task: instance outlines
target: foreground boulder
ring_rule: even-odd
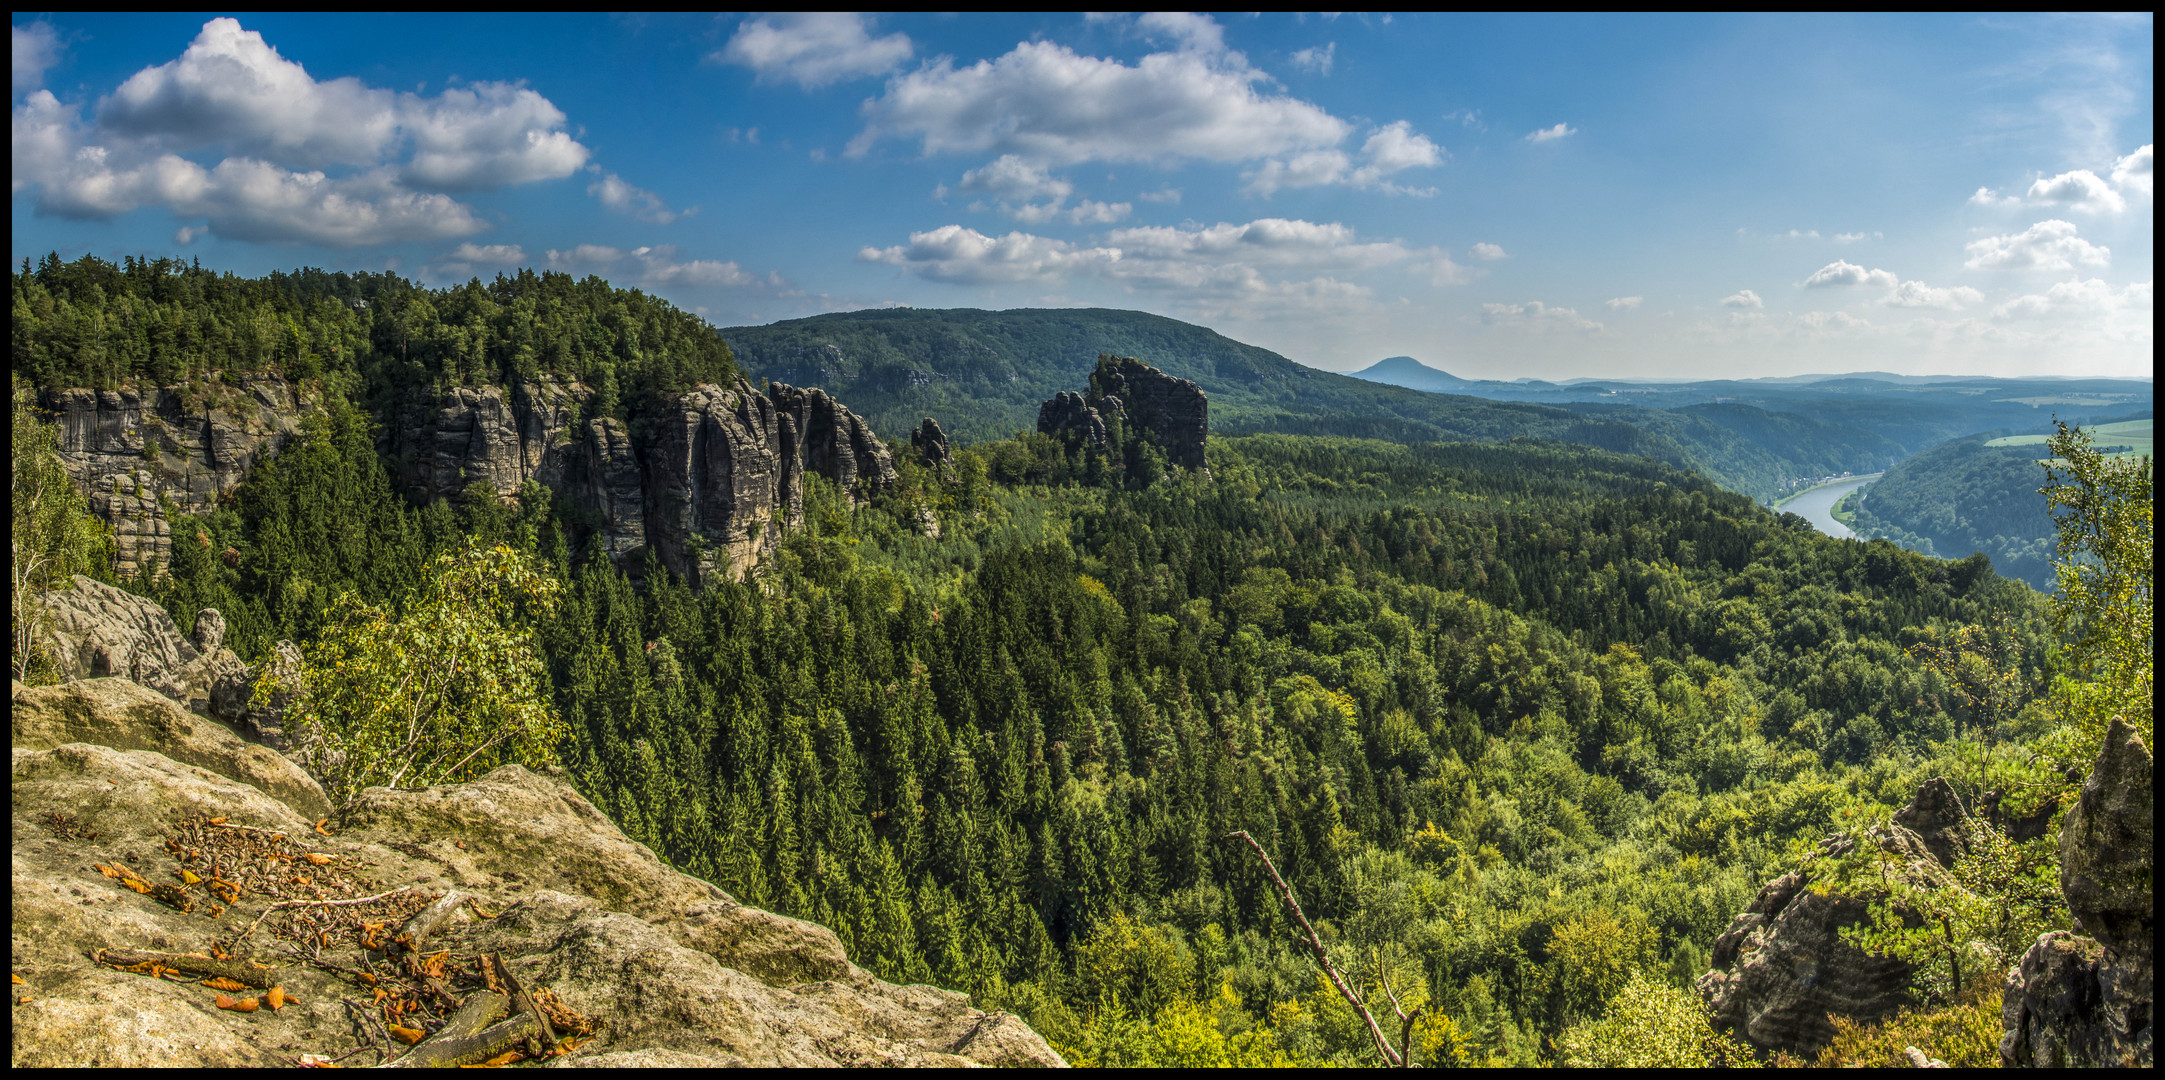
[[[1908,1005],[1913,966],[1899,958],[1871,956],[1840,937],[1840,929],[1867,921],[1868,902],[1842,893],[1814,891],[1808,873],[1792,872],[1770,882],[1713,945],[1710,970],[1696,985],[1720,1024],[1761,1049],[1812,1057],[1835,1037],[1829,1014],[1863,1023],[1885,1018]],[[1931,880],[1966,849],[1965,813],[1955,793],[1943,778],[1924,783],[1911,803],[1895,814],[1893,826],[1865,838],[1894,854],[1919,880]],[[1836,854],[1855,839],[1836,836],[1821,847]]]
[[[12,967],[19,977],[10,1046],[14,1066],[289,1066],[313,1055],[357,1066],[420,1051],[456,1004],[479,1005],[499,983],[490,956],[562,1040],[530,1049],[554,1065],[1063,1065],[1058,1055],[1016,1018],[973,1009],[964,995],[930,987],[889,985],[852,964],[826,928],[740,905],[719,888],[678,873],[624,835],[559,775],[506,766],[470,783],[417,790],[370,789],[342,816],[320,826],[311,799],[281,787],[277,760],[204,754],[215,734],[185,730],[151,698],[94,682],[18,693],[11,794],[13,812]],[[391,940],[418,913],[448,909],[415,953]],[[215,964],[237,981],[222,991],[200,983],[198,967]]]
[[[2154,766],[2151,752],[2122,720],[2112,721],[2095,767],[2063,822],[2060,838],[2062,892],[2083,935],[2062,931],[2043,935],[2009,974],[2003,1005],[2002,1065],[2064,1067],[2152,1066],[2154,1059]]]

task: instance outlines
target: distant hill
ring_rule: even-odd
[[[1360,371],[1351,373],[1353,377],[1368,381],[1432,392],[1463,392],[1470,382],[1436,368],[1428,366],[1409,356],[1397,356],[1388,358]]]
[[[742,367],[757,378],[825,388],[893,439],[932,415],[960,442],[982,441],[1034,430],[1038,405],[1058,392],[1082,388],[1100,353],[1132,356],[1200,385],[1210,397],[1212,430],[1368,437],[1400,442],[1493,441],[1527,437],[1578,443],[1692,468],[1732,489],[1765,499],[1791,476],[1881,469],[1903,450],[1880,436],[1805,416],[1774,417],[1751,405],[1692,415],[1623,404],[1615,397],[1551,404],[1432,392],[1316,369],[1190,323],[1141,312],[1106,309],[883,309],[838,313],[719,331]],[[1474,385],[1401,357],[1377,367]],[[1531,393],[1564,391],[1554,384],[1482,383],[1480,387],[1520,387]]]

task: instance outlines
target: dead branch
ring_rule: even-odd
[[[484,1062],[531,1041],[537,1034],[534,1015],[519,1014],[479,1032],[446,1039],[439,1035],[419,1043],[405,1054],[380,1066],[387,1068],[417,1068],[456,1067]]]
[[[1246,830],[1228,834],[1225,839],[1243,839],[1261,858],[1268,874],[1294,919],[1306,936],[1303,943],[1309,947],[1327,978],[1363,1019],[1379,1054],[1388,1067],[1403,1067],[1407,1061],[1403,1054],[1393,1049],[1377,1021],[1360,996],[1340,973],[1329,957],[1327,951],[1267,853]]]
[[[247,986],[266,990],[273,986],[274,971],[245,960],[219,960],[207,957],[183,954],[124,950],[101,950],[93,957],[99,963],[114,967],[127,968],[155,965],[176,971],[199,975],[228,978]]]
[[[336,900],[312,900],[282,901],[271,904],[246,928],[234,940],[236,944],[251,932],[274,911],[291,908],[319,906],[347,906],[364,904],[384,899],[411,890],[413,886],[403,886],[370,897]]]
[[[512,974],[499,953],[491,953],[490,958],[516,1009],[521,1013],[531,1015],[535,1022],[535,1030],[529,1040],[529,1053],[537,1058],[557,1042],[557,1035],[547,1017]]]
[[[433,933],[441,922],[452,913],[464,897],[456,889],[447,889],[445,894],[427,908],[408,919],[394,938],[394,942],[415,953],[424,952],[423,946],[426,938]]]

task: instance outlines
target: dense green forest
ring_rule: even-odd
[[[1941,444],[1904,461],[1862,491],[1854,502],[1855,530],[1866,538],[1885,538],[1925,554],[1957,558],[1980,552],[1989,557],[1999,572],[2047,590],[2051,587],[2054,533],[2041,490],[2046,478],[2035,447],[1992,447],[1984,444],[2000,432],[1986,432]]]
[[[414,380],[449,382],[548,372],[621,382],[626,396],[733,370],[730,352],[667,304],[549,274],[421,293],[390,276],[300,275],[254,282],[135,262],[110,279],[53,261],[16,279],[18,377],[87,384],[317,357],[326,406],[217,513],[174,521],[173,565],[121,584],[158,600],[187,629],[206,605],[227,614],[227,641],[253,663],[286,638],[312,650],[411,617],[464,618],[438,557],[480,550],[530,568],[533,603],[491,631],[532,654],[533,732],[564,732],[549,756],[628,834],[747,902],[832,926],[854,959],[885,978],[950,986],[1020,1014],[1078,1064],[1368,1064],[1375,1054],[1361,1022],[1289,936],[1290,919],[1240,830],[1267,850],[1353,981],[1426,1008],[1411,1035],[1422,1064],[1598,1063],[1617,1026],[1652,1016],[1706,1028],[1687,992],[1713,940],[1764,884],[1830,831],[1905,802],[1924,776],[1949,775],[1972,806],[1987,787],[2049,793],[2066,762],[2050,754],[1984,753],[2053,726],[2042,697],[2064,636],[2040,595],[1975,558],[1947,563],[1880,542],[1840,542],[1671,464],[1566,441],[1520,438],[1379,440],[1270,432],[1211,439],[1208,479],[1166,465],[1141,433],[1118,432],[1105,452],[1036,435],[979,441],[937,472],[898,452],[901,483],[867,505],[811,476],[805,520],[749,580],[692,589],[651,564],[635,579],[569,539],[582,533],[540,485],[413,506],[393,488],[368,404]],[[131,311],[136,325],[195,326],[189,345],[137,350],[112,313]],[[926,537],[916,511],[929,504],[944,526]]]
[[[1581,401],[1537,404],[1411,390],[1311,368],[1197,326],[1142,312],[1101,309],[935,310],[885,309],[832,314],[720,331],[748,370],[779,381],[828,387],[883,431],[900,433],[933,414],[962,442],[995,439],[1034,428],[1039,403],[1080,385],[1100,353],[1128,354],[1201,386],[1210,397],[1214,431],[1361,436],[1400,442],[1549,438],[1650,457],[1701,472],[1730,488],[1764,500],[1796,476],[1882,469],[1905,449],[1874,431],[1827,422],[1810,409],[1775,414],[1750,404],[1710,404],[1685,412]]]
[[[118,266],[89,255],[68,264],[51,254],[35,267],[26,259],[12,285],[13,371],[39,388],[169,385],[218,372],[276,372],[297,383],[323,377],[374,404],[391,395],[546,376],[581,380],[604,391],[596,410],[623,415],[649,394],[735,378],[737,368],[729,352],[702,320],[659,299],[597,279],[528,271],[441,290],[424,289],[395,274],[305,269],[250,279],[168,259],[126,259]]]
[[[2048,478],[2038,456],[2046,451],[2034,438],[2025,445],[1990,445],[2005,432],[1989,431],[1940,444],[1899,463],[1852,500],[1856,531],[1865,538],[1886,538],[1910,549],[1938,557],[1959,558],[1978,552],[1990,557],[1997,571],[2046,591],[2052,587],[2055,534],[2042,489]],[[2094,423],[2111,423],[2122,418],[2105,416]]]
[[[277,584],[300,577],[394,605],[432,556],[475,536],[534,553],[565,586],[561,605],[536,631],[553,701],[571,734],[560,755],[596,805],[674,864],[757,904],[831,925],[859,961],[887,978],[954,986],[1019,1012],[1080,1062],[1366,1060],[1362,1029],[1288,940],[1286,916],[1250,854],[1222,837],[1247,829],[1270,851],[1325,935],[1370,984],[1387,974],[1434,1005],[1420,1037],[1430,1059],[1533,1064],[1605,1009],[1632,972],[1678,988],[1704,969],[1706,946],[1800,842],[1819,838],[1851,801],[1900,804],[1920,775],[1953,757],[1965,714],[1948,679],[1904,649],[2004,615],[2019,678],[2034,691],[2049,646],[2036,595],[1974,561],[1946,564],[1880,544],[1841,543],[1660,464],[1552,442],[1412,445],[1277,435],[1213,441],[1210,483],[1175,474],[1144,485],[1037,436],[964,450],[951,480],[905,465],[907,483],[935,499],[949,525],[935,542],[880,505],[851,512],[843,492],[818,487],[804,529],[753,582],[690,591],[649,567],[649,589],[567,547],[543,489],[410,509],[391,491],[355,412],[320,426],[248,484],[236,507],[198,525],[254,553],[236,567],[179,543],[171,578],[142,586],[185,620],[204,604],[227,605],[237,644],[310,634],[321,615]]]

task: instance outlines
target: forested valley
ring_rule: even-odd
[[[1661,461],[1549,440],[1392,442],[1288,433],[1211,439],[1208,476],[1168,466],[1140,432],[1102,452],[1031,434],[975,442],[941,465],[896,453],[901,485],[867,499],[811,477],[804,524],[746,579],[689,587],[657,565],[622,568],[595,554],[582,523],[540,486],[413,505],[394,488],[371,408],[404,390],[556,370],[611,389],[608,404],[735,373],[731,352],[687,314],[603,283],[532,274],[385,303],[411,287],[392,276],[299,274],[259,281],[131,262],[115,279],[48,284],[26,267],[15,287],[17,431],[30,387],[195,379],[266,367],[318,389],[325,406],[217,512],[176,522],[171,564],[119,581],[189,623],[206,606],[226,613],[229,641],[253,663],[286,638],[321,659],[358,624],[391,626],[428,600],[431,573],[466,553],[494,550],[543,582],[503,625],[535,658],[532,689],[551,736],[468,764],[560,762],[602,812],[670,863],[752,904],[832,926],[855,960],[890,981],[936,983],[1021,1015],[1077,1065],[1374,1064],[1374,1036],[1314,963],[1244,830],[1267,852],[1359,994],[1412,1012],[1403,1036],[1420,1064],[1601,1064],[1626,1025],[1689,1063],[1753,1057],[1706,1023],[1692,991],[1716,934],[1827,834],[1883,820],[1930,776],[1946,776],[1971,806],[1995,790],[2017,814],[2065,793],[2069,767],[2095,751],[2096,705],[2064,707],[2082,678],[2048,599],[1976,557],[1949,563],[1878,543],[1838,541]],[[1919,978],[1918,1025],[1975,1033],[1997,1022],[1999,1003]],[[2042,881],[2055,860],[2051,838],[2008,847],[2011,876]],[[2020,910],[2002,946],[2068,922],[2049,899]],[[1870,1062],[1860,1034],[1820,1063]]]
[[[2054,581],[2055,535],[2042,490],[2045,478],[2037,439],[2011,445],[1995,431],[1950,440],[1900,462],[1852,500],[1857,532],[1865,538],[1884,538],[1931,556],[1960,558],[1976,552],[1989,556],[1998,572],[2048,591]],[[2111,434],[2098,434],[2095,439],[2107,452],[2120,447]],[[2134,426],[2109,415],[2095,422],[2113,428]]]

